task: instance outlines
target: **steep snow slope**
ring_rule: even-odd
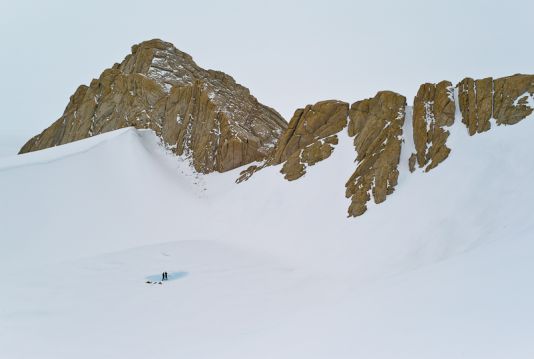
[[[534,293],[530,285],[534,264],[534,214],[531,209],[534,193],[530,185],[534,172],[532,135],[534,123],[531,119],[469,138],[463,124],[455,124],[450,139],[451,157],[431,173],[407,173],[408,149],[403,150],[403,168],[396,192],[383,204],[372,206],[364,216],[354,219],[345,218],[348,201],[344,196],[344,183],[353,170],[354,148],[345,134],[330,159],[309,168],[305,178],[290,183],[282,179],[277,167],[267,168],[243,184],[233,183],[240,170],[198,177],[185,162],[165,153],[150,132],[125,129],[36,153],[0,159],[0,279],[3,289],[0,298],[0,357],[5,358],[356,358],[531,358],[534,353],[534,313],[531,309]],[[177,277],[161,285],[144,283],[165,270]]]

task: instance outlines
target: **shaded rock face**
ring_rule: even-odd
[[[418,166],[428,171],[435,167],[447,158],[451,150],[445,145],[450,132],[446,129],[454,124],[455,114],[454,89],[451,82],[447,81],[443,81],[436,84],[428,83],[421,85],[414,100],[413,109],[413,135],[416,152],[410,159],[410,169],[413,173],[417,161]]]
[[[303,176],[306,172],[306,167],[311,166],[329,157],[338,141],[337,133],[346,127],[349,107],[348,103],[334,100],[326,100],[297,110],[290,121],[288,127],[281,136],[273,151],[263,164],[251,166],[242,172],[237,182],[241,182],[249,178],[252,174],[265,167],[274,165],[283,164],[281,172],[287,180],[295,180]]]
[[[236,83],[233,78],[221,72],[203,69],[197,66],[189,55],[178,50],[172,44],[157,40],[151,40],[132,47],[132,53],[121,62],[106,70],[88,86],[81,85],[71,97],[64,113],[55,123],[25,144],[20,153],[34,151],[78,140],[109,131],[129,126],[154,130],[166,146],[178,155],[184,155],[191,159],[193,166],[198,172],[207,173],[215,171],[224,172],[251,162],[263,160],[271,151],[287,124],[276,111],[259,103],[246,88]]]
[[[357,165],[356,169],[346,184],[346,197],[352,199],[347,214],[354,217],[363,214],[367,209],[367,203],[371,198],[371,193],[376,204],[385,201],[387,195],[393,193],[399,174],[398,168],[400,157],[403,129],[405,118],[406,98],[396,93],[388,91],[378,92],[374,98],[356,102],[350,107],[348,130],[349,136],[354,136],[354,144],[357,155],[356,159]]]
[[[487,131],[491,128],[491,122],[494,121],[497,125],[506,124],[514,124],[520,121],[532,113],[532,107],[528,105],[534,97],[534,75],[526,75],[519,74],[497,79],[487,78],[479,80],[474,80],[470,78],[466,78],[457,85],[458,89],[458,98],[461,114],[462,112],[462,122],[466,124],[470,135]]]

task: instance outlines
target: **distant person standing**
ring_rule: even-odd
[[[168,280],[168,274],[169,273],[165,272],[164,273],[165,280]]]
[[[165,280],[166,276],[166,272],[163,272],[162,275],[162,281]]]

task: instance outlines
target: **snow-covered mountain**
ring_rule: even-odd
[[[241,184],[234,183],[242,168],[203,176],[191,169],[190,162],[167,151],[152,131],[127,128],[65,145],[0,160],[0,173],[2,234],[0,242],[0,280],[4,289],[0,298],[0,358],[352,358],[530,358],[534,353],[534,310],[534,291],[530,285],[534,259],[534,192],[530,186],[534,173],[532,133],[534,122],[531,117],[513,126],[501,127],[470,137],[463,123],[457,121],[450,127],[449,146],[453,149],[448,159],[431,171],[410,173],[407,162],[412,152],[405,145],[401,154],[397,190],[378,206],[370,205],[366,214],[353,220],[346,217],[345,181],[353,173],[354,145],[346,130],[340,132],[338,142],[328,160],[315,163],[299,181],[284,181],[279,172],[282,165],[268,166]],[[168,271],[170,280],[161,285],[145,283],[159,280],[162,271]]]
[[[411,107],[405,96],[389,91],[350,104],[332,99],[298,109],[288,125],[275,111],[257,102],[248,90],[223,73],[199,68],[188,55],[157,39],[134,46],[131,54],[75,93],[61,118],[25,145],[18,156],[0,157],[0,280],[4,289],[0,298],[0,358],[366,358],[370,359],[435,358],[531,358],[534,354],[534,291],[529,283],[534,267],[533,161],[529,160],[534,150],[534,74],[514,76],[422,85]],[[170,280],[158,283],[166,270]]]
[[[132,46],[132,51],[123,61],[106,70],[88,86],[81,85],[72,96],[62,116],[49,127],[29,140],[19,152],[26,153],[56,146],[126,127],[153,130],[167,148],[177,155],[188,159],[197,173],[225,172],[247,164],[253,164],[241,172],[237,182],[243,182],[265,167],[282,164],[281,172],[288,181],[297,180],[306,173],[306,168],[330,157],[339,140],[339,133],[345,131],[353,139],[355,160],[344,184],[346,197],[351,199],[347,212],[349,216],[357,217],[365,213],[371,200],[378,205],[395,191],[398,182],[401,150],[404,146],[412,150],[408,160],[411,171],[419,168],[429,172],[447,159],[451,150],[448,140],[450,126],[461,120],[472,136],[502,125],[514,125],[533,113],[534,105],[534,75],[519,74],[495,79],[490,77],[482,79],[463,78],[455,87],[450,81],[422,84],[413,102],[413,113],[407,114],[407,98],[393,91],[380,91],[374,97],[349,104],[341,101],[327,100],[297,110],[288,125],[275,110],[259,103],[248,90],[223,72],[201,69],[192,59],[169,43],[155,39]]]

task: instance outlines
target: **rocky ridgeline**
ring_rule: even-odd
[[[132,47],[132,53],[120,63],[105,71],[88,86],[81,85],[72,96],[63,115],[47,129],[27,142],[19,153],[24,153],[67,143],[128,126],[154,130],[167,148],[190,159],[195,170],[200,173],[223,172],[254,162],[258,163],[241,172],[237,182],[245,181],[264,168],[281,164],[280,171],[288,181],[297,180],[306,174],[307,168],[330,157],[338,143],[340,131],[345,131],[354,141],[354,171],[346,183],[346,197],[350,199],[348,215],[356,217],[366,212],[369,200],[380,203],[394,191],[398,180],[401,149],[408,135],[403,133],[407,120],[412,122],[415,153],[411,154],[408,165],[411,172],[419,168],[426,172],[435,168],[446,159],[453,150],[447,144],[450,128],[456,120],[457,107],[470,135],[488,131],[492,126],[515,124],[532,113],[534,106],[534,75],[517,75],[496,79],[488,78],[477,80],[466,78],[455,86],[449,81],[422,84],[414,100],[412,118],[406,118],[406,97],[393,92],[382,91],[372,98],[350,104],[334,100],[324,101],[298,109],[287,124],[276,111],[259,103],[246,88],[236,83],[233,78],[221,72],[203,69],[197,66],[190,56],[176,49],[172,44],[155,39]]]
[[[443,81],[437,84],[422,84],[414,100],[413,111],[413,134],[416,151],[410,159],[410,170],[414,171],[417,165],[427,171],[431,170],[447,158],[451,150],[446,144],[449,133],[448,128],[455,122],[455,109],[458,104],[461,115],[461,121],[465,124],[470,136],[490,130],[492,126],[514,124],[525,118],[532,113],[534,106],[534,75],[524,75],[519,74],[497,79],[488,78],[477,80],[470,78],[465,78],[454,87],[447,81]]]
[[[221,72],[201,69],[189,55],[178,50],[172,44],[157,40],[151,40],[132,47],[132,53],[121,62],[106,70],[88,86],[82,85],[75,92],[61,117],[47,129],[27,142],[19,153],[23,153],[38,150],[86,138],[98,134],[129,126],[154,130],[166,146],[178,155],[184,155],[190,158],[195,169],[203,174],[215,171],[223,172],[265,158],[287,126],[285,120],[274,110],[259,103],[246,88],[236,83],[233,78]]]
[[[348,111],[348,104],[334,100],[321,102],[298,109],[273,151],[260,165],[251,166],[242,172],[237,182],[242,182],[263,168],[281,164],[281,172],[287,180],[295,180],[306,174],[306,168],[329,157],[335,149],[339,134],[343,129],[353,138],[355,153],[354,173],[346,182],[346,197],[351,199],[347,215],[355,217],[364,214],[371,199],[377,204],[386,200],[386,196],[394,192],[398,180],[401,148],[407,136],[403,132],[406,115],[406,98],[394,92],[382,91],[372,98],[353,103]],[[436,84],[428,83],[421,85],[413,103],[412,122],[415,152],[410,156],[408,166],[413,173],[418,167],[427,172],[436,167],[448,157],[451,150],[447,145],[450,127],[454,124],[457,104],[462,116],[462,121],[471,135],[489,130],[492,126],[517,123],[532,113],[534,106],[534,75],[516,75],[494,80],[490,78],[481,80],[465,79],[455,86],[447,80]]]
[[[333,100],[319,102],[296,111],[290,122],[271,155],[260,165],[251,166],[242,172],[237,182],[241,182],[248,179],[256,172],[266,167],[282,164],[281,171],[287,180],[295,180],[306,174],[306,168],[329,157],[338,141],[338,134],[346,128],[349,136],[354,137],[355,157],[355,171],[346,183],[346,197],[352,199],[348,215],[355,216],[363,214],[367,209],[366,205],[372,194],[376,203],[384,202],[387,194],[392,194],[397,183],[402,137],[402,130],[405,118],[406,97],[389,91],[378,92],[374,98],[356,102],[349,108],[349,104]]]

